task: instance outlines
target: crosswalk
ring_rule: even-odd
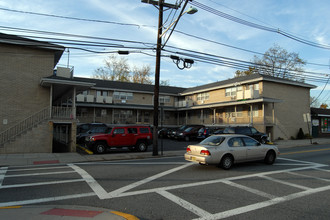
[[[299,198],[330,190],[330,169],[328,165],[282,158],[278,158],[279,162],[274,164],[275,168],[270,171],[250,173],[245,175],[232,176],[225,178],[213,179],[188,183],[177,184],[145,189],[137,188],[140,186],[173,174],[179,172],[185,172],[185,169],[192,166],[197,166],[192,163],[163,163],[164,165],[171,164],[172,167],[165,171],[160,172],[143,179],[131,183],[113,190],[107,189],[100,185],[98,181],[79,164],[72,164],[48,166],[24,167],[18,168],[4,167],[0,168],[0,192],[3,196],[0,199],[0,207],[23,205],[50,202],[69,199],[75,199],[94,196],[101,200],[114,199],[118,198],[148,194],[152,195],[157,194],[196,215],[198,220],[219,219],[225,218],[260,209]],[[200,207],[193,202],[183,198],[174,192],[179,189],[191,189],[194,187],[211,187],[215,184],[219,184],[260,197],[260,201],[239,207],[213,213]],[[78,183],[86,186],[81,192],[61,194],[49,196],[40,194],[35,198],[28,198],[17,200],[10,198],[10,193],[5,190],[15,190],[19,192],[22,188],[27,189],[36,190],[36,187],[51,187],[61,184],[61,186],[71,187],[72,183]],[[272,189],[275,184],[292,188],[292,193],[288,193],[284,195],[276,193]],[[136,164],[148,166],[153,162],[146,163],[142,161],[140,162],[122,162],[103,163],[108,166],[115,165]],[[268,187],[250,184],[256,179],[261,179],[270,183]],[[229,193],[223,190],[222,194]]]

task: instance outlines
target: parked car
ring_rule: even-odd
[[[148,126],[141,126],[135,125],[137,126],[116,126],[112,127],[110,132],[106,134],[95,135],[89,136],[88,142],[86,143],[89,149],[99,154],[104,153],[110,148],[118,148],[127,147],[131,150],[134,150],[142,152],[147,151],[148,146],[152,143],[152,129]]]
[[[84,133],[79,133],[76,137],[76,143],[79,144],[83,144],[85,143],[85,139],[92,135],[99,134],[105,134],[111,131],[111,128],[107,126],[103,127],[104,126],[95,126],[97,127],[92,127],[91,129]]]
[[[202,140],[214,134],[218,134],[222,133],[223,129],[221,129],[217,127],[203,127],[199,129],[197,139]]]
[[[189,125],[185,130],[181,131],[177,131],[176,134],[175,138],[178,140],[183,140],[188,141],[192,140],[197,139],[198,133],[199,130],[203,127],[205,126],[201,125]]]
[[[254,127],[244,126],[238,126],[236,127],[226,127],[223,132],[225,134],[243,134],[251,137],[255,139],[261,143],[264,144],[268,142],[269,141],[268,138],[267,134],[260,132],[256,129]]]
[[[268,145],[262,144],[256,140],[250,137],[245,135],[231,134],[223,134],[221,135],[213,135],[207,138],[198,144],[194,145],[189,145],[184,156],[187,161],[198,163],[204,165],[213,164],[220,165],[224,169],[230,169],[233,164],[242,162],[262,160],[267,164],[273,164],[275,160],[279,153],[277,146],[273,145]]]
[[[109,127],[106,124],[102,123],[82,123],[84,124],[79,124],[77,127],[77,135],[81,133],[85,133],[93,128],[98,127]]]

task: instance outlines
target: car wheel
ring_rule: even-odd
[[[145,142],[141,141],[142,142],[138,142],[136,148],[137,146],[137,150],[140,152],[144,152],[147,151],[147,146]]]
[[[231,168],[233,164],[233,157],[230,155],[225,155],[222,159],[220,163],[220,165],[223,169],[227,170]]]
[[[106,145],[103,143],[97,143],[95,146],[95,151],[97,154],[101,154],[105,153],[106,149]]]
[[[190,140],[189,136],[185,136],[185,141],[188,141],[186,142],[190,141]]]
[[[274,152],[275,151],[270,151],[268,152],[267,152],[266,156],[264,160],[264,161],[266,164],[270,164],[270,165],[274,163],[276,158],[276,156]]]

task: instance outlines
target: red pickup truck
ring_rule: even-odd
[[[107,134],[103,134],[93,135],[89,137],[89,141],[86,143],[89,149],[98,154],[105,153],[108,148],[118,148],[127,147],[131,150],[138,151],[142,152],[147,151],[148,146],[152,143],[152,132],[150,126],[141,126],[137,125],[135,126],[113,126]]]

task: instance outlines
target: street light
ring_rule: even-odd
[[[186,11],[184,11],[187,4],[189,0],[186,0],[186,1],[182,9],[180,14],[176,20],[162,33],[163,23],[163,12],[164,0],[158,0],[159,16],[158,27],[157,42],[156,57],[155,76],[154,97],[154,108],[153,115],[154,113],[153,128],[153,156],[157,156],[158,154],[158,125],[159,107],[158,109],[159,101],[159,89],[160,69],[161,51],[164,47],[169,39],[175,28],[179,20],[185,13],[192,14],[198,11],[194,8],[191,8]],[[162,44],[162,37],[169,29],[169,28],[174,25],[167,39],[163,45]]]

